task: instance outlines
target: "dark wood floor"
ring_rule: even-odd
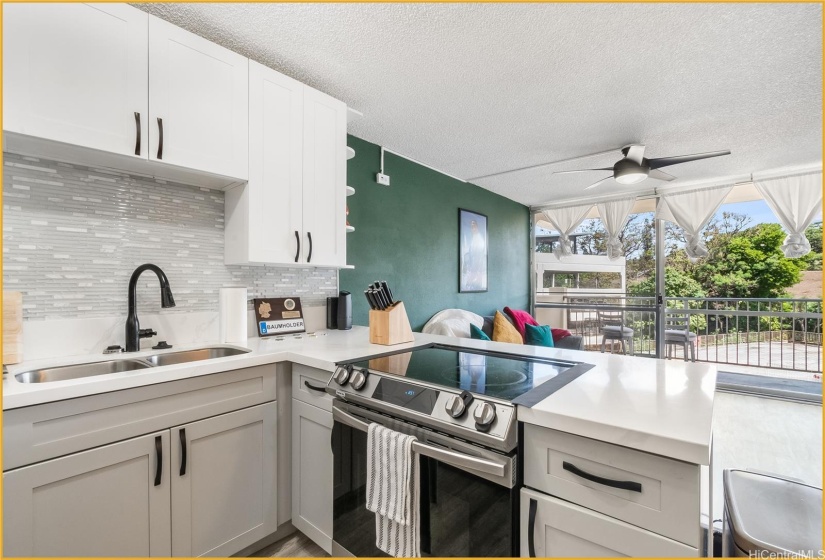
[[[299,531],[296,532],[251,555],[254,557],[329,557],[329,555],[320,547]]]

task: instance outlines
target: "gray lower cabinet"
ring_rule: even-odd
[[[167,556],[171,553],[170,509],[170,431],[165,430],[10,471],[3,474],[3,556],[140,556]]]
[[[522,521],[520,540],[522,557],[685,557],[696,556],[696,550],[684,544],[566,501],[523,487],[521,491],[520,517]]]
[[[277,402],[272,402],[177,427],[171,429],[171,482],[172,556],[228,556],[275,532],[278,526],[277,505]]]
[[[330,445],[333,420],[331,412],[293,398],[292,423],[292,523],[299,530],[308,536],[327,552],[331,553],[332,534],[333,456]]]
[[[4,556],[187,556],[229,556],[276,531],[278,525],[277,504],[277,403],[273,401],[145,435],[4,472],[3,518]]]

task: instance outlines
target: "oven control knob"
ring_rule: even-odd
[[[336,370],[333,375],[333,379],[338,385],[343,386],[346,384],[349,379],[352,370],[352,366],[339,366]]]
[[[473,417],[475,421],[476,429],[483,432],[488,432],[496,417],[495,406],[487,402],[479,402],[473,412]]]
[[[368,369],[362,369],[353,371],[350,380],[350,385],[353,389],[357,391],[362,389],[366,382],[368,375]]]
[[[459,395],[451,395],[445,405],[445,409],[448,415],[455,419],[462,417],[473,400],[473,395],[465,390]]]

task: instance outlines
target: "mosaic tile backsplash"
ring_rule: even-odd
[[[149,261],[161,267],[169,279],[178,306],[161,312],[218,311],[219,287],[248,287],[250,297],[299,296],[305,306],[324,305],[326,297],[337,294],[337,270],[330,269],[230,266],[224,265],[224,192],[105,170],[3,153],[3,288],[24,293],[24,319],[32,320],[126,315],[128,278],[137,266]],[[160,311],[158,280],[150,271],[141,276],[138,291],[139,313],[156,313]]]

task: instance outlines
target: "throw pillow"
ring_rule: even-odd
[[[528,312],[521,310],[514,310],[506,306],[503,311],[509,316],[518,332],[522,337],[523,341],[525,336],[525,325],[531,325],[538,326],[539,324]]]
[[[494,319],[493,334],[492,340],[499,342],[507,342],[515,344],[523,344],[523,339],[521,335],[512,324],[508,321],[506,317],[498,311],[496,311]]]
[[[471,338],[480,340],[489,341],[491,340],[489,336],[480,328],[473,324],[470,324],[470,328]]]
[[[555,346],[550,326],[536,326],[528,324],[525,327],[525,344],[537,346],[551,347]]]

